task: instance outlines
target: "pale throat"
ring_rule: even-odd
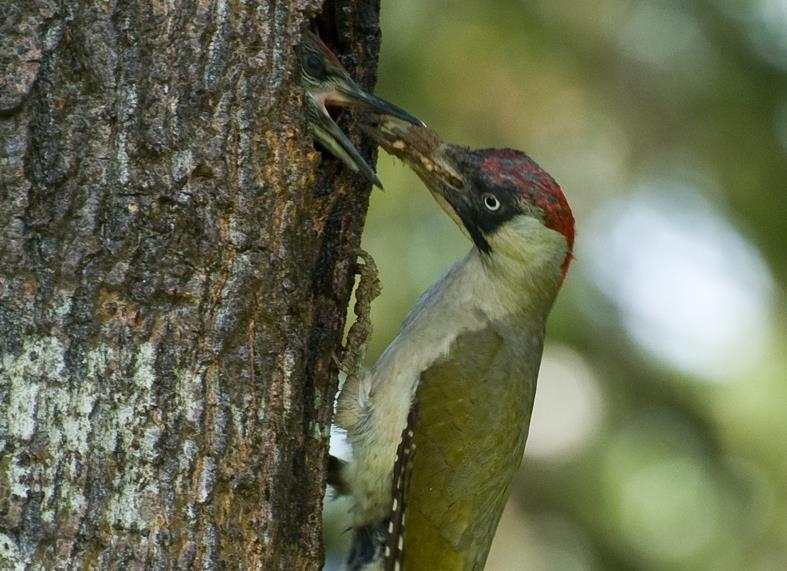
[[[511,313],[527,314],[536,308],[550,309],[563,280],[563,265],[568,253],[567,241],[563,235],[546,227],[538,220],[529,216],[520,216],[513,219],[495,232],[487,237],[492,252],[484,259],[484,270],[488,274],[490,283],[494,284],[503,303]]]

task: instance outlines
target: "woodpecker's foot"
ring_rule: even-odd
[[[371,321],[371,303],[381,292],[378,270],[372,256],[361,248],[352,253],[356,258],[353,267],[353,272],[361,277],[355,290],[354,321],[348,332],[344,346],[338,352],[335,359],[339,368],[345,372],[349,378],[357,376],[361,368],[373,327]]]
[[[336,497],[340,496],[349,495],[350,491],[349,486],[343,475],[343,472],[346,462],[332,455],[329,455],[327,473],[327,484],[334,488]]]

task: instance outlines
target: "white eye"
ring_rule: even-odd
[[[486,208],[490,211],[497,211],[501,206],[500,202],[494,195],[490,194],[483,194],[483,202]]]

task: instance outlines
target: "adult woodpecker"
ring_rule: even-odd
[[[522,152],[509,149],[470,149],[445,143],[431,130],[385,118],[378,127],[367,130],[386,151],[399,157],[418,174],[442,208],[473,242],[473,248],[423,295],[405,319],[398,335],[368,372],[345,383],[337,403],[337,424],[346,430],[354,457],[340,469],[342,479],[353,499],[354,534],[348,569],[463,570],[482,570],[524,448],[542,353],[546,319],[569,267],[574,237],[574,220],[567,201],[554,179]]]
[[[364,108],[371,111],[396,117],[415,125],[424,125],[421,121],[393,104],[365,92],[353,81],[338,59],[316,34],[306,30],[299,50],[302,85],[305,91],[304,109],[307,114],[308,122],[313,137],[354,172],[360,172],[381,189],[382,184],[372,168],[366,162],[348,138],[334,121],[326,109],[326,105]]]

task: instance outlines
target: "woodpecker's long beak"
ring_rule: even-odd
[[[435,132],[424,126],[407,124],[393,118],[385,117],[375,126],[362,125],[366,133],[387,152],[399,158],[411,167],[424,182],[437,202],[466,234],[467,230],[459,214],[463,209],[468,194],[467,185],[455,162],[451,157],[453,146],[444,143]]]

